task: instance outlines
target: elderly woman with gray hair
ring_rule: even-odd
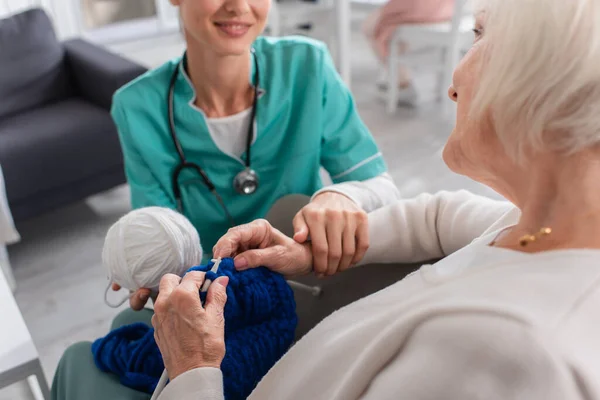
[[[445,257],[435,264],[427,265],[396,284],[333,313],[298,342],[259,383],[250,399],[422,399],[526,399],[531,400],[600,399],[600,170],[600,4],[600,0],[481,0],[472,48],[457,67],[448,96],[458,104],[457,124],[445,147],[443,158],[450,169],[492,187],[509,201],[495,202],[466,192],[426,194],[374,211],[369,216],[371,246],[362,262],[407,262]],[[222,399],[220,360],[224,357],[222,308],[226,301],[223,280],[212,285],[212,302],[203,310],[196,293],[182,289],[192,283],[200,287],[204,276],[190,273],[183,280],[171,275],[164,276],[153,322],[171,381],[159,399]],[[312,247],[288,238],[261,220],[231,230],[215,246],[215,256],[233,256],[240,270],[263,264],[290,277],[311,273]]]

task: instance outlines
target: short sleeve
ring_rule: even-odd
[[[583,400],[576,380],[567,364],[551,346],[519,321],[493,313],[458,313],[433,317],[415,329],[405,345],[391,362],[375,376],[361,400],[386,400],[397,399],[399,394],[408,399],[431,400],[450,399],[487,400]]]
[[[154,175],[151,169],[140,153],[131,135],[130,128],[125,111],[119,98],[115,96],[112,107],[111,112],[112,117],[116,125],[123,154],[126,179],[130,187],[131,195],[131,206],[135,209],[145,207],[155,206],[171,208],[175,208],[175,204],[174,199],[170,198],[165,190]]]
[[[361,181],[375,177],[387,171],[387,167],[376,143],[370,132],[358,114],[354,100],[351,93],[338,73],[327,49],[323,45],[322,49],[323,103],[324,122],[322,141],[321,163],[331,176],[334,183],[350,181]]]

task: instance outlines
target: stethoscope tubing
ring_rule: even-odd
[[[176,82],[179,75],[179,68],[187,62],[185,53],[182,60],[176,67],[172,75],[170,82],[167,100],[168,104],[168,118],[170,135],[179,157],[180,162],[173,172],[173,191],[179,212],[183,214],[183,207],[178,179],[180,174],[184,169],[189,168],[196,170],[201,177],[204,183],[217,200],[224,212],[231,226],[235,226],[235,222],[225,203],[212,182],[206,173],[199,165],[187,161],[186,157],[180,142],[177,137],[176,132],[174,106],[174,94]],[[250,124],[248,131],[246,147],[246,170],[250,170],[251,164],[251,144],[252,144],[257,107],[260,78],[258,62],[254,49],[252,47],[251,51],[254,59],[256,74],[256,82]]]

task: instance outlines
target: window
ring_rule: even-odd
[[[157,17],[157,8],[154,0],[80,0],[84,29],[88,30],[92,30],[108,26],[114,24],[121,24],[131,21],[149,19]]]

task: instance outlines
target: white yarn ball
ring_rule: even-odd
[[[142,288],[157,289],[161,279],[166,273],[172,273],[181,276],[191,267],[199,265],[202,259],[202,250],[198,233],[194,227],[186,217],[177,212],[167,208],[157,207],[147,207],[131,211],[116,222],[109,230],[106,236],[102,254],[103,263],[112,281],[129,290],[135,290]]]

